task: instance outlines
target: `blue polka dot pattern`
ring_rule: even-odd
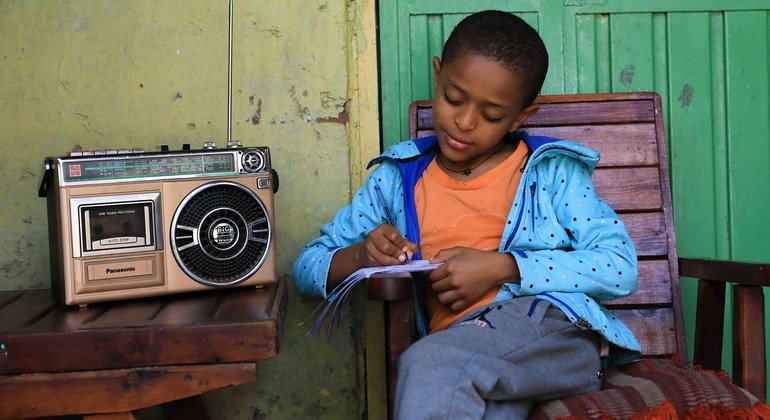
[[[573,143],[523,134],[533,151],[522,175],[519,190],[503,229],[501,251],[510,252],[516,260],[521,274],[519,283],[503,284],[496,299],[527,295],[537,295],[559,307],[572,321],[593,329],[618,346],[629,350],[629,356],[640,350],[634,336],[623,323],[600,305],[595,299],[608,300],[628,295],[635,290],[637,279],[636,253],[622,220],[595,192],[590,176],[598,160],[598,153]],[[397,219],[397,226],[405,235],[410,211],[410,197],[403,192],[413,190],[402,181],[411,178],[422,151],[430,151],[435,137],[396,144],[385,152],[361,189],[354,194],[351,203],[339,211],[331,222],[321,228],[321,235],[306,246],[294,266],[295,285],[301,293],[325,296],[326,278],[331,258],[339,248],[361,241],[369,230],[383,222],[384,218],[373,194],[373,185],[379,185]]]

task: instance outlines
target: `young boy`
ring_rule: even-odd
[[[324,296],[339,282],[359,267],[404,263],[408,257],[444,263],[417,284],[416,303],[425,307],[430,333],[406,350],[399,364],[395,418],[523,418],[538,401],[599,390],[602,366],[629,361],[638,356],[641,348],[627,327],[596,301],[626,296],[635,290],[637,277],[636,252],[620,218],[595,192],[590,175],[599,159],[599,153],[568,141],[532,136],[516,129],[539,108],[532,103],[541,89],[547,70],[548,55],[539,34],[522,20],[506,12],[488,11],[473,14],[459,23],[448,39],[441,58],[433,58],[435,96],[432,108],[436,136],[396,144],[372,162],[379,164],[350,203],[321,229],[321,236],[307,245],[293,268],[299,292]],[[601,358],[602,343],[609,343],[610,355]],[[387,225],[389,207],[396,226]]]

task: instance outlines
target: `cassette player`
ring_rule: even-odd
[[[160,152],[147,152],[137,149],[74,152],[68,156],[44,159],[45,172],[39,195],[47,198],[51,260],[52,290],[55,299],[68,305],[172,294],[220,287],[255,286],[276,282],[273,198],[278,186],[278,176],[271,166],[269,149],[265,147],[241,147],[240,142],[228,142],[228,148],[220,149],[207,142],[201,150],[192,150],[186,145],[181,151],[170,151],[164,146]]]

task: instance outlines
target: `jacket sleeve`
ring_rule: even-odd
[[[339,210],[332,221],[321,227],[320,236],[308,243],[303,249],[293,266],[294,283],[300,293],[306,295],[316,295],[326,298],[326,282],[332,257],[337,250],[364,240],[369,232],[381,224],[387,222],[387,217],[375,190],[375,185],[379,185],[385,198],[390,211],[399,226],[405,226],[405,220],[403,216],[403,191],[398,170],[392,163],[386,161],[369,174],[364,185],[354,195],[350,204]]]
[[[515,295],[531,295],[550,292],[581,292],[598,299],[606,300],[627,296],[636,290],[638,277],[636,251],[624,224],[616,213],[595,191],[589,168],[580,161],[565,156],[541,162],[546,167],[534,169],[550,175],[538,180],[549,185],[536,186],[538,194],[533,194],[532,206],[537,206],[539,211],[531,213],[555,215],[557,220],[544,220],[547,216],[535,221],[530,227],[541,241],[550,242],[550,246],[540,249],[529,249],[521,242],[514,244],[512,252],[518,264],[521,278],[520,285],[504,284]]]

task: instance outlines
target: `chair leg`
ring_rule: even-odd
[[[736,384],[746,389],[758,398],[764,400],[766,396],[766,364],[764,302],[763,290],[761,286],[751,286],[733,285],[733,294],[734,313],[733,318],[733,377]]]
[[[413,303],[410,299],[406,301],[397,301],[389,302],[386,316],[387,326],[387,375],[388,397],[389,417],[392,418],[395,398],[395,394],[397,379],[397,371],[398,361],[401,355],[414,340],[416,335],[415,331]]]
[[[697,306],[695,332],[694,355],[694,363],[706,369],[718,371],[722,369],[722,346],[725,304],[725,283],[699,279],[698,285]]]

